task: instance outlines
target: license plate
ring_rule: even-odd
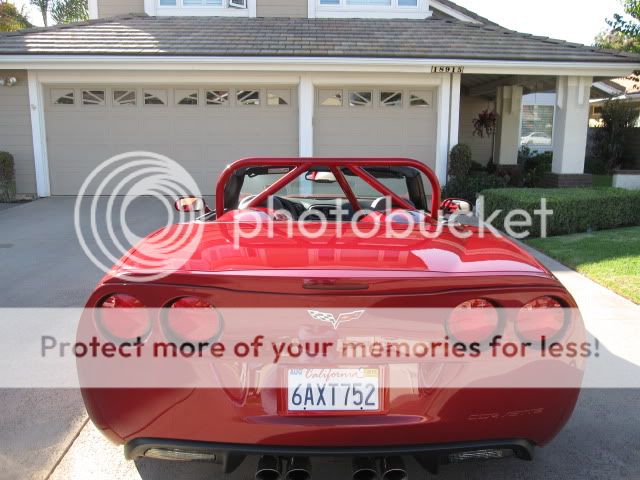
[[[380,370],[376,368],[338,368],[336,369],[288,369],[287,376],[287,409],[292,412],[336,412],[340,411],[357,412],[375,412],[381,410],[380,389]]]

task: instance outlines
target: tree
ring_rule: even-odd
[[[36,7],[40,11],[42,18],[44,26],[47,27],[48,25],[48,15],[50,7],[50,0],[30,0],[30,3]]]
[[[24,13],[24,7],[19,11],[13,4],[2,1],[0,4],[0,31],[14,31],[32,27],[32,24],[29,22],[27,17]]]
[[[53,20],[58,24],[87,20],[89,18],[87,0],[54,0],[51,9],[51,15]]]
[[[640,0],[620,0],[625,14],[615,13],[612,19],[607,19],[606,21],[611,30],[599,34],[595,40],[595,46],[637,53],[640,53]]]
[[[638,117],[638,108],[631,103],[623,100],[607,100],[603,106],[602,113],[603,127],[598,131],[597,148],[599,156],[605,165],[608,172],[611,173],[622,166],[625,147],[626,137],[629,130],[634,124]]]

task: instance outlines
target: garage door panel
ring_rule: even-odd
[[[318,156],[405,156],[415,158],[433,167],[435,163],[437,116],[437,110],[432,103],[436,97],[432,91],[397,88],[378,88],[374,87],[357,88],[358,91],[369,92],[371,100],[367,106],[349,105],[349,92],[354,89],[339,88],[320,90],[316,97],[316,110],[314,126],[314,150]],[[383,103],[383,91],[401,92],[399,105],[390,106]],[[412,94],[417,94],[429,102],[429,106],[425,107],[412,106],[410,100]],[[339,99],[333,98],[332,91],[341,94]],[[321,103],[328,99],[331,106]]]
[[[81,86],[57,87],[48,88],[46,115],[51,187],[53,195],[75,194],[87,175],[103,161],[115,155],[133,151],[149,151],[168,156],[184,166],[195,179],[205,195],[213,193],[217,177],[224,167],[236,159],[249,156],[295,156],[298,152],[297,100],[295,87],[274,87],[274,92],[278,92],[288,101],[288,105],[267,105],[267,96],[273,90],[268,87],[224,87],[229,93],[226,103],[219,105],[205,104],[206,92],[212,88],[198,87],[198,105],[177,105],[178,100],[186,97],[194,87],[187,87],[101,87],[105,92],[105,105],[89,107],[80,103],[82,91],[90,88]],[[260,105],[241,105],[235,94],[236,88],[259,90]],[[134,105],[121,105],[116,103],[114,91],[132,90],[136,92]],[[144,105],[145,92],[158,93],[165,105]],[[55,104],[56,99],[72,96],[76,97],[72,104]]]

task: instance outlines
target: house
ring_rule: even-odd
[[[447,0],[89,0],[92,20],[81,23],[0,34],[0,111],[0,147],[16,157],[18,192],[42,196],[76,194],[86,176],[99,163],[116,154],[138,149],[165,154],[181,163],[194,175],[205,193],[211,193],[218,173],[232,160],[247,156],[409,156],[428,163],[445,183],[449,148],[462,141],[471,145],[476,161],[487,162],[492,155],[499,164],[514,165],[522,139],[522,116],[530,94],[554,93],[553,100],[544,114],[531,114],[533,134],[539,117],[552,132],[553,170],[550,182],[559,186],[586,182],[583,172],[592,82],[624,76],[640,66],[640,56],[612,52],[508,30]],[[495,108],[499,115],[495,140],[473,136],[472,119],[482,110]]]
[[[627,101],[633,104],[640,111],[640,80],[633,78],[617,78],[615,79],[607,79],[593,83],[590,104],[591,104],[589,122],[589,127],[597,127],[602,126],[602,109],[605,102],[610,99]],[[635,127],[640,127],[640,116],[636,121]]]

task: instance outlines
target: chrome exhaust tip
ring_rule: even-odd
[[[385,457],[382,461],[382,480],[408,480],[408,475],[405,465],[401,457]]]
[[[286,473],[284,479],[287,480],[311,480],[311,465],[310,460],[306,457],[293,457],[288,460],[287,464]]]
[[[378,480],[378,471],[374,460],[364,457],[357,457],[353,459],[353,474],[352,476],[353,480]]]
[[[281,472],[280,461],[277,457],[273,456],[266,455],[261,457],[260,457],[256,471],[255,476],[255,480],[280,480],[281,476]]]

